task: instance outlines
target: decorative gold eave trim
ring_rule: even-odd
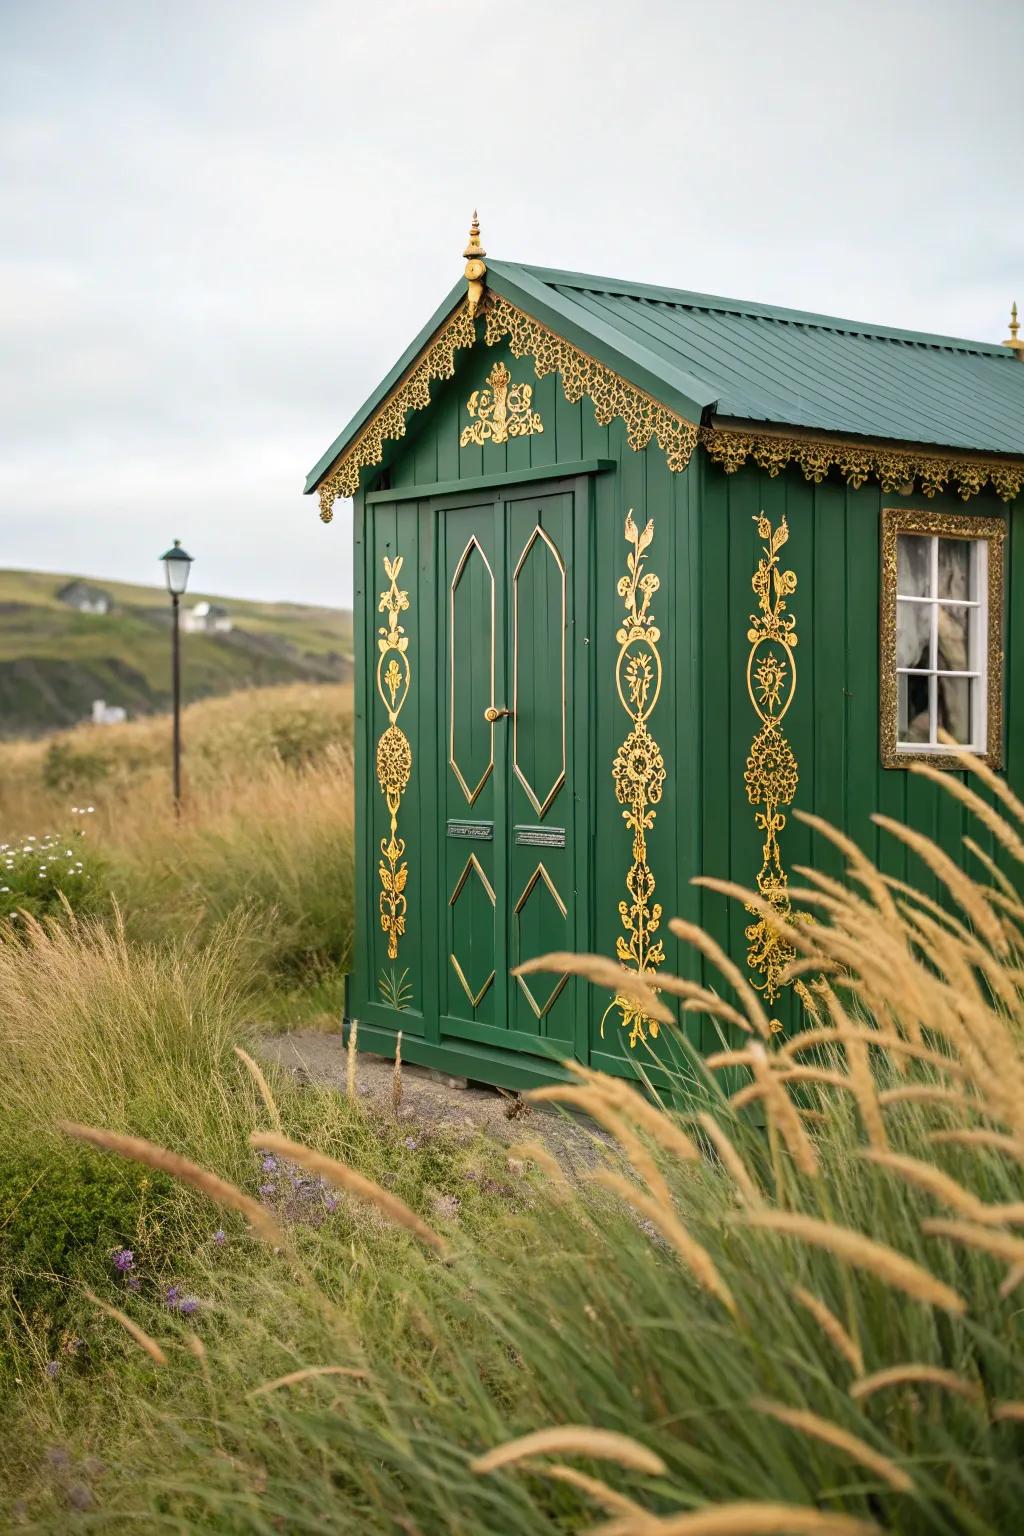
[[[628,446],[640,452],[654,439],[665,453],[669,469],[678,473],[686,467],[698,441],[698,427],[525,313],[501,295],[488,288],[476,313],[485,315],[485,343],[492,347],[508,337],[510,350],[515,357],[532,356],[537,378],[558,372],[566,400],[575,404],[585,395],[593,404],[598,425],[607,426],[618,417],[624,422]],[[406,416],[429,405],[431,382],[454,376],[456,351],[473,346],[478,336],[467,302],[463,300],[336,461],[318,487],[322,521],[331,522],[334,500],[356,494],[362,469],[382,462],[384,439],[399,439],[406,434]]]
[[[405,435],[407,415],[430,404],[430,385],[435,380],[454,376],[456,351],[475,344],[476,328],[464,299],[337,460],[318,488],[321,519],[326,523],[332,521],[334,500],[356,494],[362,469],[382,462],[384,439],[399,439]]]
[[[485,302],[485,341],[490,347],[508,337],[510,350],[515,357],[532,356],[538,379],[557,371],[567,402],[576,403],[585,395],[593,402],[597,424],[605,427],[618,417],[624,422],[628,444],[635,452],[645,449],[653,437],[664,452],[670,469],[677,472],[686,467],[698,441],[698,427],[518,308],[502,295],[489,290]]]
[[[929,499],[954,483],[960,496],[965,502],[990,483],[1004,501],[1012,501],[1024,487],[1024,461],[979,454],[975,455],[890,444],[864,444],[845,439],[760,431],[754,432],[728,427],[702,426],[699,437],[710,458],[731,475],[750,459],[773,479],[789,464],[799,465],[806,479],[819,484],[836,467],[855,490],[873,476],[887,495],[915,485]]]

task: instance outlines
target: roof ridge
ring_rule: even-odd
[[[973,353],[1015,362],[1014,354],[998,343],[915,331],[902,328],[733,298],[614,278],[523,264],[502,263],[506,266],[518,266],[536,279],[554,288],[574,288],[696,310],[729,312],[745,317],[843,334],[859,335],[867,339],[894,341],[917,346],[923,349]]]

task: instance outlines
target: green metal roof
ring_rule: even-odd
[[[693,422],[738,421],[1006,455],[1024,455],[1024,364],[1001,345],[926,334],[720,297],[544,268],[489,260],[487,284],[529,314]],[[466,291],[460,279],[425,326],[309,474],[305,490],[312,491],[405,372]]]
[[[918,333],[759,304],[546,269],[491,263],[491,271],[502,276],[523,273],[560,296],[579,315],[649,349],[667,365],[700,381],[714,416],[1002,454],[1024,454],[1024,365],[1002,345]]]

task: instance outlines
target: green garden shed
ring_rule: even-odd
[[[783,1030],[801,1007],[783,973],[790,954],[759,915],[691,883],[703,871],[758,889],[783,913],[799,866],[839,871],[839,856],[790,813],[800,807],[845,828],[892,875],[930,889],[928,871],[869,820],[875,810],[909,822],[964,860],[962,807],[931,781],[907,771],[918,759],[958,773],[964,748],[1024,781],[1024,342],[989,344],[864,324],[799,311],[486,259],[475,218],[463,276],[306,480],[328,522],[337,497],[355,498],[357,938],[348,1009],[366,1048],[391,1054],[398,1029],[406,1059],[514,1088],[557,1075],[566,1056],[629,1076],[640,1062],[656,1079],[670,1041],[638,1007],[572,976],[510,974],[519,962],[552,950],[599,951],[633,970],[699,975],[700,959],[667,930],[673,913],[703,925],[745,969]],[[699,1047],[718,1039],[701,1015],[683,1015]]]

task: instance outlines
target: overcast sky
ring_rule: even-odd
[[[159,580],[156,557],[175,535],[196,555],[195,586],[228,594],[345,604],[351,601],[350,507],[324,529],[302,478],[459,276],[468,216],[478,204],[489,254],[999,341],[1012,297],[1024,298],[1024,5],[1018,0],[644,0],[359,0],[0,0],[0,563],[134,580]]]

